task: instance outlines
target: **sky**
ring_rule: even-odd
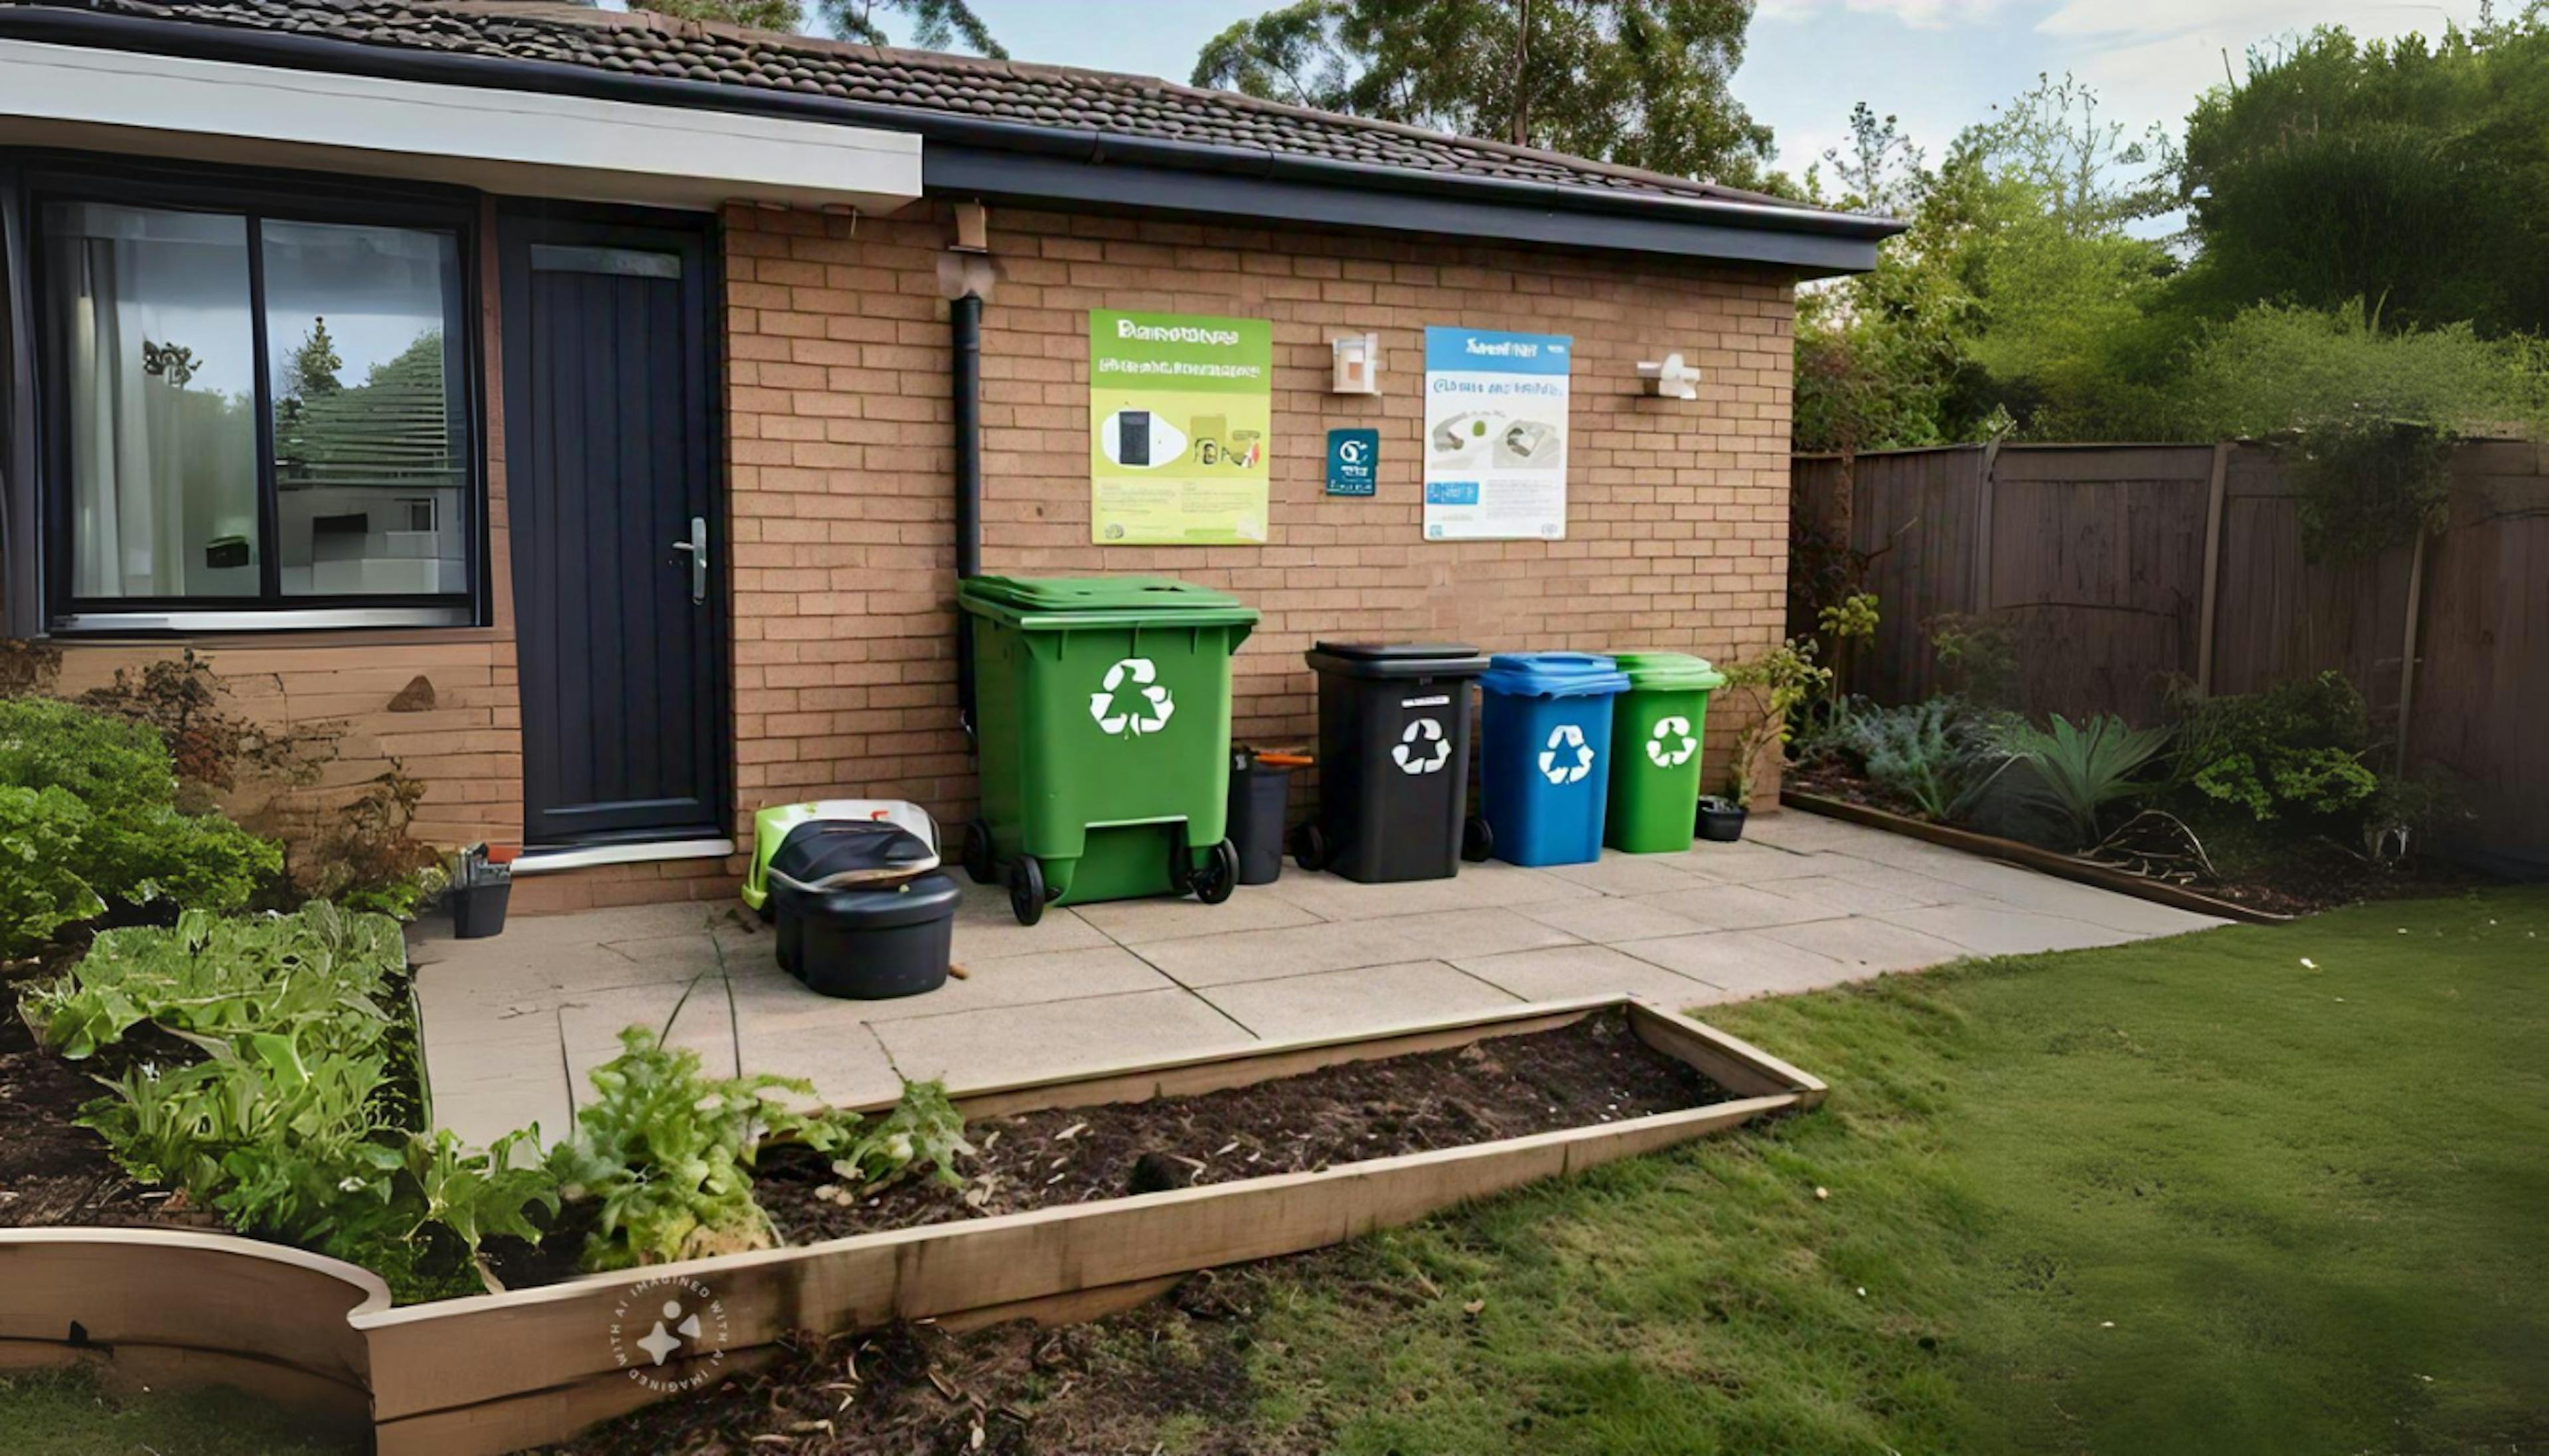
[[[2438,34],[2448,21],[2474,21],[2480,0],[2388,3],[2382,0],[1760,0],[1734,92],[1755,117],[1773,128],[1780,168],[1796,174],[1842,138],[1851,105],[1863,99],[1881,114],[1894,114],[1934,156],[1964,126],[1987,118],[1991,105],[2030,89],[2038,74],[2071,72],[2100,89],[2112,117],[2134,132],[2160,121],[2178,136],[2197,95],[2223,80],[2224,56],[2241,73],[2248,47],[2301,34],[2317,22],[2341,23],[2359,35]],[[1186,80],[1202,43],[1230,22],[1274,8],[1274,0],[973,0],[974,8],[1014,56]]]

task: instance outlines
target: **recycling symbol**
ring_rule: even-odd
[[[1677,767],[1690,761],[1699,748],[1698,739],[1692,735],[1690,722],[1681,716],[1667,716],[1657,721],[1646,745],[1646,753],[1655,766],[1663,768]]]
[[[1150,659],[1128,658],[1115,663],[1105,674],[1100,690],[1091,693],[1089,709],[1092,718],[1105,734],[1135,737],[1164,730],[1176,709],[1171,689],[1157,682],[1156,666]],[[1133,712],[1119,711],[1118,694],[1128,682],[1140,688],[1139,699],[1147,705],[1147,713],[1138,704]]]
[[[1403,731],[1400,743],[1393,747],[1391,756],[1402,772],[1411,775],[1437,773],[1445,767],[1451,755],[1451,747],[1440,721],[1430,716],[1412,720]],[[1426,758],[1419,743],[1432,743],[1432,757]]]
[[[1540,770],[1552,784],[1562,784],[1580,781],[1589,774],[1595,762],[1595,751],[1585,740],[1579,724],[1567,723],[1554,728],[1539,758]],[[1571,762],[1561,758],[1561,749],[1572,747]]]

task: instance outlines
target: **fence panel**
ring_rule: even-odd
[[[2168,680],[2200,673],[2214,447],[2206,445],[1966,447],[1861,455],[1846,472],[1834,457],[1799,458],[1794,483],[1800,519],[1838,520],[1845,482],[1850,544],[1870,557],[1864,586],[1881,596],[1882,628],[1854,666],[1848,687],[1885,702],[1914,701],[1940,688],[1928,626],[1940,614],[1970,611],[2013,628],[2018,642],[2018,703],[2032,714],[2117,712],[2138,723],[2161,718]],[[2549,872],[2549,451],[2525,442],[2466,444],[2455,458],[2450,529],[2426,545],[2421,575],[2406,545],[2363,563],[2306,561],[2297,493],[2272,449],[2242,443],[2224,455],[2209,690],[2244,694],[2336,668],[2366,693],[2384,738],[2404,736],[2407,766],[2457,782],[2476,818],[2455,836],[2458,846],[2512,871]],[[2403,684],[2411,595],[2416,604],[2415,672]],[[1792,611],[1791,632],[1811,631],[1813,623]]]

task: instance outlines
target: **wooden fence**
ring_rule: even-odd
[[[2219,693],[2247,692],[2337,668],[2364,691],[2398,764],[2456,782],[2476,813],[2459,846],[2502,867],[2549,872],[2549,452],[2526,441],[2479,441],[2455,455],[2448,529],[2363,563],[2313,563],[2303,559],[2298,495],[2271,448],[2249,444],[2006,445],[1796,458],[1792,485],[1799,518],[1830,525],[1869,559],[1864,586],[1880,597],[1880,633],[1851,666],[1849,687],[1884,702],[1913,701],[1944,686],[1931,635],[1940,617],[1968,616],[2005,626],[2017,641],[2017,704],[2031,713],[2118,713],[2139,723],[2159,718],[2172,681]]]

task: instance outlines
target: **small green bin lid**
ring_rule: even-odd
[[[1688,654],[1666,651],[1621,651],[1610,654],[1620,671],[1628,677],[1631,690],[1712,690],[1724,685],[1726,678],[1705,660]]]
[[[979,576],[962,581],[959,591],[968,596],[1034,611],[1114,610],[1136,609],[1145,611],[1225,610],[1242,604],[1233,596],[1173,579],[1135,576],[1053,578]]]

